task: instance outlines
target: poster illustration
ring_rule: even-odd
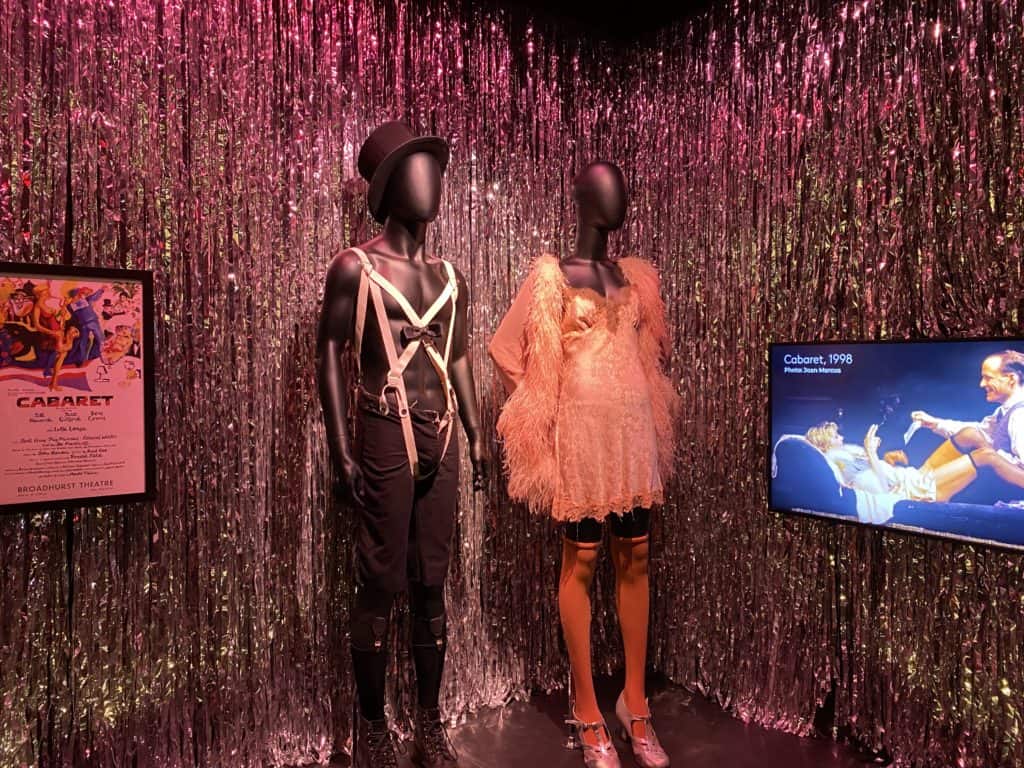
[[[154,479],[152,343],[152,285],[150,272],[0,263],[0,512],[84,504],[139,500],[152,496]]]

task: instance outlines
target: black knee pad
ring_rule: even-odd
[[[444,648],[446,643],[446,613],[444,603],[443,587],[429,587],[413,584],[410,593],[410,604],[413,621],[412,640],[414,646],[436,647],[440,650]]]
[[[391,606],[393,599],[390,595],[365,591],[359,594],[352,612],[350,627],[351,645],[353,649],[366,652],[382,652],[385,646],[390,620]]]
[[[383,652],[389,623],[388,616],[365,616],[354,617],[351,626],[351,644],[353,649],[366,652]]]
[[[415,647],[434,647],[442,651],[446,646],[446,613],[444,611],[439,615],[429,617],[413,616],[412,642]]]

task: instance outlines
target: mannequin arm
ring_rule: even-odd
[[[489,345],[489,354],[494,363],[507,395],[511,394],[522,381],[525,371],[525,328],[532,297],[532,282],[533,274],[531,271],[495,333]]]
[[[453,328],[452,357],[449,363],[449,375],[458,400],[460,418],[469,442],[470,457],[473,467],[474,490],[482,490],[488,474],[487,459],[473,373],[468,351],[468,288],[461,273],[456,271],[458,291]]]
[[[317,348],[317,366],[319,390],[331,457],[348,494],[361,506],[364,502],[362,473],[353,455],[351,434],[349,429],[348,406],[350,387],[340,358],[351,338],[354,322],[355,301],[361,269],[359,262],[346,252],[337,256],[329,267],[319,324]]]

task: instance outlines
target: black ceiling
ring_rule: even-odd
[[[730,0],[619,0],[615,3],[608,0],[490,0],[483,4],[511,11],[519,18],[530,17],[555,25],[565,33],[588,34],[614,42],[626,43],[644,38],[675,21],[697,18],[714,8],[728,5]]]

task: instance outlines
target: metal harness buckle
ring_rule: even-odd
[[[387,382],[384,386],[381,392],[380,398],[384,411],[381,412],[386,415],[390,411],[386,398],[388,390],[394,391],[398,407],[398,415],[402,418],[406,418],[409,414],[409,409],[408,404],[402,396],[400,385],[401,381],[401,377],[388,373]]]

